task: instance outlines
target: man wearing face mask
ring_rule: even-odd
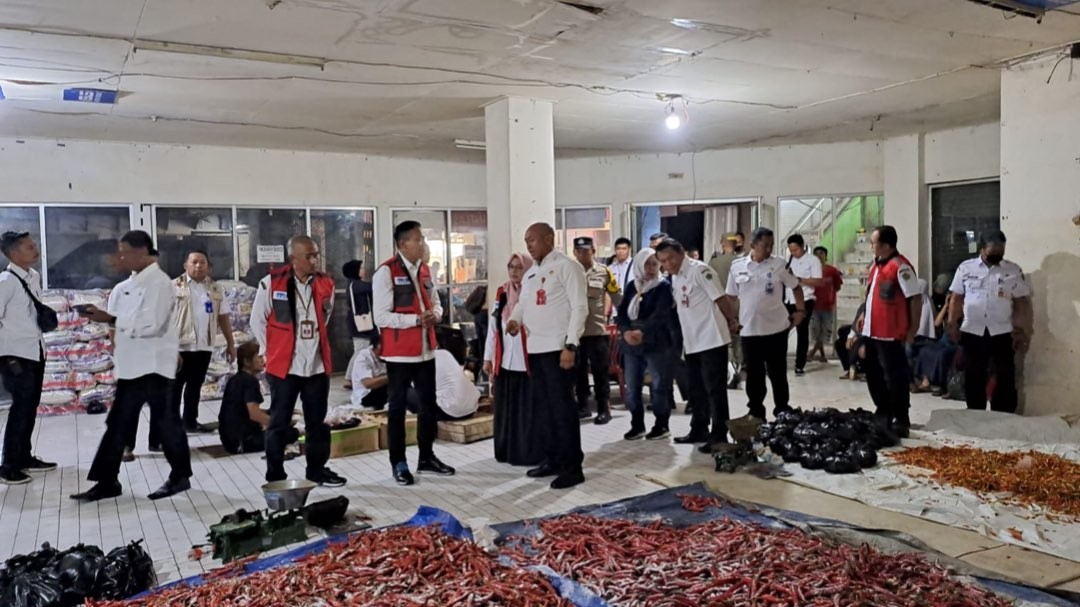
[[[1019,265],[1004,259],[1006,237],[1000,230],[981,237],[979,257],[965,261],[957,269],[950,289],[953,295],[949,305],[947,329],[951,338],[963,347],[965,359],[965,389],[967,408],[985,410],[988,367],[992,361],[996,376],[996,384],[990,404],[992,410],[1014,413],[1018,405],[1015,375],[1015,351],[1025,351],[1030,343],[1032,322],[1029,284]]]

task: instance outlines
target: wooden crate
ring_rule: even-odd
[[[486,439],[491,438],[494,432],[494,414],[477,414],[472,417],[464,420],[450,421],[443,421],[438,423],[438,439],[447,441],[466,444]]]
[[[388,426],[388,413],[385,411],[376,411],[369,413],[365,413],[365,418],[371,422],[379,424],[379,449],[384,450],[389,449]],[[418,425],[417,416],[412,414],[407,414],[405,420],[405,442],[406,446],[412,446],[417,444],[417,429]]]
[[[332,430],[330,440],[330,458],[338,458],[378,451],[379,447],[380,426],[376,423],[365,422],[356,427],[340,430]],[[305,437],[300,437],[301,446],[305,444]]]

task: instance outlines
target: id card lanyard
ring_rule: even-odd
[[[311,320],[314,296],[313,287],[309,287],[313,290],[306,302],[297,283],[296,296],[297,300],[302,306],[304,319],[299,322],[300,336],[301,340],[311,340],[315,338],[316,332],[315,322]]]

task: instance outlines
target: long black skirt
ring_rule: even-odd
[[[494,382],[494,443],[495,459],[499,462],[522,466],[533,466],[541,464],[545,457],[545,449],[543,443],[543,417],[536,410],[530,393],[528,373],[501,369]]]

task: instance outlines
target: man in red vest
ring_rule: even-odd
[[[394,228],[394,239],[398,253],[379,267],[372,280],[374,321],[381,333],[383,357],[387,365],[389,398],[388,415],[389,454],[394,478],[399,485],[411,485],[415,482],[406,460],[405,423],[408,389],[414,387],[420,401],[417,423],[417,438],[419,451],[418,472],[449,476],[455,474],[455,470],[438,459],[433,450],[439,413],[436,397],[436,369],[434,352],[438,347],[434,330],[443,313],[440,301],[429,266],[423,262],[425,243],[420,223],[406,220]]]
[[[265,439],[267,467],[266,480],[270,482],[285,480],[284,453],[297,397],[302,401],[305,425],[306,479],[328,487],[342,487],[347,480],[326,467],[330,450],[330,429],[326,423],[331,367],[331,352],[327,326],[332,314],[335,285],[333,279],[317,270],[319,247],[309,236],[294,236],[288,243],[289,265],[275,269],[260,281],[251,316],[251,329],[266,360],[266,371],[271,391],[270,420]]]
[[[875,229],[871,236],[875,259],[870,271],[864,313],[857,319],[856,328],[861,335],[866,336],[865,365],[868,388],[878,416],[886,420],[893,431],[902,438],[907,438],[910,427],[909,411],[910,403],[910,373],[904,346],[914,342],[921,314],[922,296],[914,269],[909,261],[896,250],[898,236],[894,227],[886,225]]]

